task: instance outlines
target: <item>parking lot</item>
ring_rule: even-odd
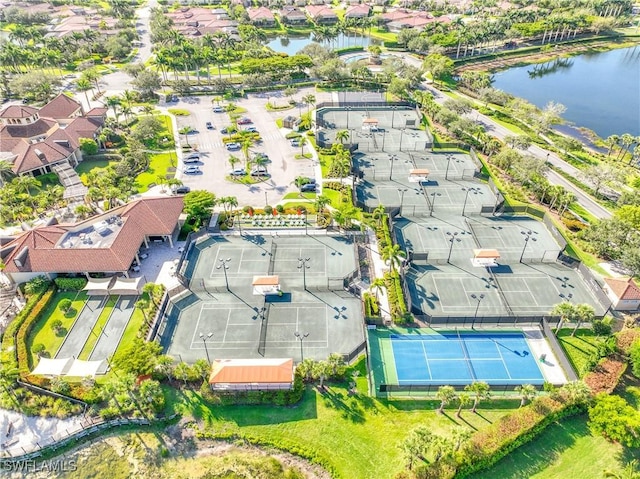
[[[252,124],[240,125],[241,129],[253,127],[261,134],[262,142],[253,146],[250,151],[251,158],[259,153],[267,154],[272,163],[266,165],[270,176],[263,181],[252,185],[246,185],[229,181],[227,177],[232,169],[229,159],[232,154],[242,161],[234,166],[241,169],[244,165],[244,155],[242,151],[228,151],[225,147],[221,130],[231,124],[228,113],[213,113],[213,96],[186,97],[167,105],[168,108],[186,109],[192,113],[188,116],[176,116],[178,129],[188,126],[197,131],[188,136],[189,143],[196,146],[201,155],[201,163],[192,163],[200,168],[201,174],[184,174],[183,170],[186,165],[179,164],[177,176],[184,184],[192,189],[205,189],[224,196],[235,196],[241,205],[263,206],[266,202],[274,206],[286,193],[299,191],[293,182],[297,176],[320,177],[319,166],[312,160],[303,160],[295,159],[295,155],[300,153],[300,149],[291,146],[289,141],[285,137],[290,130],[277,128],[276,120],[289,115],[299,116],[299,108],[271,113],[265,109],[270,95],[261,94],[257,95],[252,94],[247,98],[235,99],[234,104],[246,110],[242,115],[251,119]],[[294,98],[300,97],[308,93],[314,94],[318,102],[330,100],[331,94],[317,93],[311,89],[300,91]],[[207,129],[206,123],[210,121],[214,129]],[[180,135],[179,143],[185,143],[184,135]],[[302,107],[303,113],[307,109]]]

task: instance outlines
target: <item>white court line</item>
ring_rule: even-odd
[[[195,343],[196,345],[196,334],[199,334],[199,326],[200,320],[202,316],[202,307],[199,312],[197,322],[196,321],[196,326],[193,331],[193,334],[191,342],[189,349],[192,350],[194,345]]]
[[[509,377],[509,379],[513,379],[510,374],[509,367],[508,369],[507,364],[501,352],[500,348],[496,343],[494,339],[494,345],[496,348],[501,359],[503,363],[503,367],[504,367]]]
[[[228,313],[225,328],[223,336],[223,343],[226,342],[226,336],[229,324],[230,316],[231,311],[229,309]]]
[[[429,375],[429,380],[432,380],[433,378],[430,367],[427,353],[425,347],[425,341],[421,341],[422,344],[423,354]]]

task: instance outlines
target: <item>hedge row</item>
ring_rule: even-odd
[[[380,313],[378,301],[375,296],[370,293],[366,292],[363,295],[365,314],[366,317],[379,317]]]
[[[16,345],[18,366],[20,375],[23,379],[30,374],[30,367],[28,359],[29,358],[27,344],[27,338],[33,326],[38,320],[42,312],[46,309],[56,292],[56,288],[53,284],[42,296],[40,300],[34,307],[22,323],[19,328],[16,335]]]
[[[401,325],[407,321],[407,313],[408,313],[406,305],[400,277],[397,271],[387,272],[384,276],[390,310],[394,322]]]
[[[3,367],[7,370],[18,369],[18,361],[16,343],[16,337],[19,329],[34,309],[40,302],[43,297],[49,290],[46,289],[29,297],[24,307],[12,322],[7,326],[2,339],[2,361]]]
[[[53,280],[58,288],[59,289],[65,291],[81,291],[85,287],[87,283],[87,279],[83,277],[73,278],[58,277]]]
[[[470,475],[489,468],[517,448],[529,442],[539,434],[552,423],[567,417],[585,412],[587,403],[570,400],[560,389],[558,394],[551,396],[541,396],[532,401],[529,405],[516,410],[500,419],[488,427],[476,432],[469,441],[465,443],[455,455],[429,465],[422,469],[420,477],[444,479],[463,479]]]

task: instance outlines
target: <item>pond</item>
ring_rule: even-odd
[[[587,54],[569,58],[559,58],[546,63],[513,68],[496,73],[494,87],[522,98],[542,108],[551,100],[560,103],[567,107],[563,117],[575,126],[589,128],[604,139],[610,135],[628,133],[635,136],[640,136],[640,45],[601,53]]]
[[[305,36],[278,37],[270,40],[266,45],[277,52],[281,52],[290,55],[294,55],[307,45],[313,42],[313,37],[311,33]],[[379,44],[378,40],[373,40],[366,36],[345,33],[341,33],[336,39],[331,42],[321,42],[322,46],[338,49],[357,46],[361,46],[365,48],[372,44]]]

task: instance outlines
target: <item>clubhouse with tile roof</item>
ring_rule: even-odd
[[[41,275],[51,278],[61,274],[121,274],[128,277],[128,272],[134,261],[139,262],[139,249],[143,246],[149,246],[149,237],[163,237],[171,243],[173,236],[179,229],[179,219],[183,209],[183,197],[159,197],[140,199],[108,211],[83,222],[72,224],[58,224],[36,228],[26,232],[1,247],[0,256],[6,268],[1,272],[12,284],[19,284]]]

